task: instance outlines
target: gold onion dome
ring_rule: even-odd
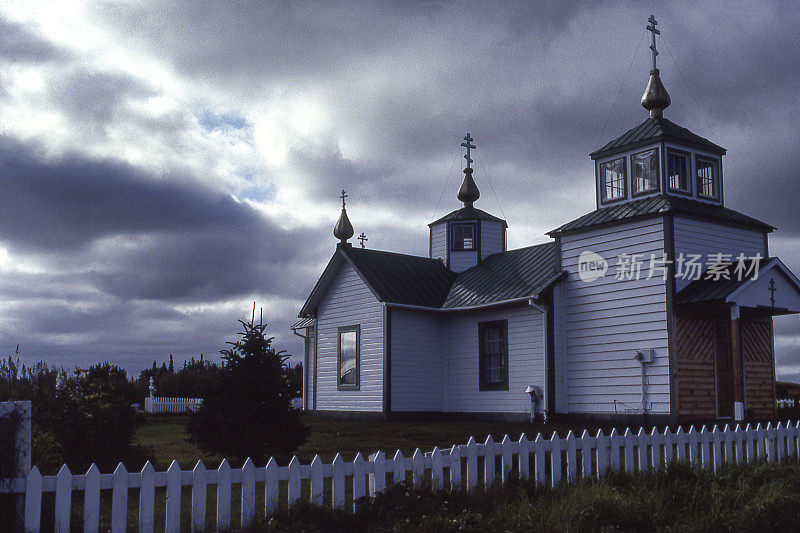
[[[641,100],[641,105],[650,112],[651,117],[659,117],[663,116],[663,110],[667,108],[671,102],[670,97],[660,78],[658,69],[652,69],[650,72],[650,78]]]
[[[464,203],[466,207],[472,207],[472,205],[480,196],[479,190],[472,177],[473,169],[471,168],[465,168],[464,171],[465,175],[457,195],[458,199]]]

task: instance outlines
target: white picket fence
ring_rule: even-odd
[[[428,482],[434,489],[473,490],[507,480],[513,475],[552,487],[581,478],[601,477],[610,472],[636,472],[660,469],[673,460],[691,463],[716,472],[725,463],[741,464],[763,459],[775,461],[798,456],[800,428],[799,422],[728,428],[696,429],[658,432],[632,431],[576,435],[570,431],[564,439],[555,434],[547,440],[540,434],[531,442],[523,435],[515,441],[506,436],[498,444],[489,436],[482,444],[471,437],[466,445],[458,445],[425,453],[417,449],[410,458],[398,451],[390,458],[380,451],[366,458],[359,453],[352,462],[345,462],[339,453],[329,465],[317,455],[309,465],[303,465],[296,456],[285,466],[279,466],[273,458],[263,467],[256,467],[249,458],[240,469],[232,469],[225,459],[217,469],[209,470],[199,461],[192,471],[183,471],[175,461],[166,472],[157,472],[149,462],[140,472],[129,473],[121,463],[113,474],[101,474],[94,464],[85,475],[73,475],[65,465],[56,476],[42,476],[35,466],[26,479],[0,480],[0,493],[25,494],[24,522],[26,531],[38,531],[41,523],[43,493],[55,493],[54,522],[56,531],[69,531],[73,495],[83,498],[83,515],[80,519],[86,532],[99,531],[100,492],[111,491],[111,531],[126,531],[129,490],[138,491],[138,527],[141,532],[154,530],[155,505],[165,505],[165,531],[171,533],[180,531],[181,487],[191,487],[191,530],[199,532],[205,529],[208,490],[216,490],[215,528],[223,531],[231,529],[233,512],[238,511],[239,525],[246,527],[255,520],[257,484],[264,495],[264,508],[257,511],[260,516],[271,516],[277,509],[281,500],[290,505],[303,498],[319,505],[356,509],[360,497],[382,492],[388,484],[408,480],[417,488]],[[232,485],[241,486],[240,504],[232,505]],[[157,503],[155,490],[166,486],[166,499],[162,492]]]
[[[297,409],[302,409],[302,397],[298,397],[300,398],[294,398],[291,400],[291,404],[292,408]]]
[[[165,413],[179,413],[194,412],[199,408],[203,401],[201,398],[160,397],[145,397],[145,412],[154,414]]]

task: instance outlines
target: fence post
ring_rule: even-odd
[[[358,500],[364,496],[365,496],[365,491],[366,463],[361,452],[358,452],[354,458],[353,465],[353,512],[357,511]]]
[[[241,470],[242,474],[241,493],[241,525],[242,529],[246,529],[251,526],[254,518],[255,510],[255,468],[252,459],[248,457],[245,461]]]
[[[206,502],[207,490],[207,474],[206,469],[202,461],[198,460],[192,472],[191,507],[191,526],[193,533],[202,533],[205,529]]]
[[[72,487],[72,475],[66,464],[61,467],[56,477],[56,486],[55,507],[54,511],[55,517],[54,523],[56,532],[66,532],[70,530],[70,520]]]
[[[272,456],[267,463],[265,470],[265,517],[270,517],[277,511],[279,504],[279,491],[278,468],[277,462]]]
[[[314,457],[311,463],[310,498],[312,505],[323,506],[324,482],[324,465],[321,458],[317,453]],[[371,495],[375,495],[375,480],[376,474],[370,474],[370,489]],[[378,472],[378,458],[373,459],[374,471]],[[380,456],[380,462],[381,472],[383,469],[383,457],[382,452],[379,452]],[[274,484],[277,491],[277,478]]]
[[[42,477],[37,467],[35,465],[28,475],[26,481],[25,503],[24,526],[26,533],[38,533],[40,527],[42,491]]]
[[[165,523],[165,529],[166,533],[180,533],[180,515],[181,493],[181,480],[182,474],[181,469],[177,461],[173,460],[167,472],[166,504]]]
[[[295,454],[290,461],[288,467],[288,505],[291,506],[301,499],[301,463]]]
[[[334,509],[338,509],[343,510],[345,506],[345,470],[343,458],[340,453],[337,453],[333,460],[332,467],[333,472],[332,481],[332,489],[333,505]]]
[[[112,533],[122,533],[126,532],[127,516],[128,490],[128,473],[123,463],[120,462],[115,470],[113,474],[112,507]]]

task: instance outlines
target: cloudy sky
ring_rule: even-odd
[[[348,212],[357,232],[367,232],[370,247],[426,255],[428,222],[459,206],[454,196],[461,176],[461,138],[468,130],[477,141],[475,178],[483,193],[479,206],[508,220],[510,248],[545,241],[543,233],[594,208],[593,173],[588,153],[647,117],[638,102],[649,75],[646,17],[654,12],[662,30],[660,69],[673,101],[665,116],[725,146],[726,204],[777,226],[770,250],[800,273],[800,131],[798,127],[800,10],[781,3],[542,3],[380,2],[314,5],[310,3],[171,1],[92,2],[3,0],[0,11],[0,355],[11,355],[19,343],[21,358],[71,367],[108,359],[135,372],[174,353],[177,360],[202,353],[215,357],[257,301],[280,347],[299,355],[302,345],[287,329],[336,246],[331,231],[339,210],[338,191],[349,190]],[[779,378],[800,379],[800,321],[795,317],[775,320]]]

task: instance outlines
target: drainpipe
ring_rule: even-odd
[[[647,413],[647,385],[645,364],[652,362],[653,353],[653,349],[640,349],[635,352],[634,357],[641,365],[641,385],[642,389],[641,396],[641,409],[643,417],[646,417]]]
[[[542,347],[544,375],[543,390],[537,391],[541,395],[542,409],[542,417],[544,422],[546,422],[550,408],[548,404],[549,400],[549,380],[547,359],[548,339],[547,333],[550,309],[547,305],[541,305],[536,303],[531,298],[528,303],[533,308],[539,311],[542,315]],[[533,410],[531,416],[532,422],[535,414]],[[532,395],[532,410],[535,408]]]

